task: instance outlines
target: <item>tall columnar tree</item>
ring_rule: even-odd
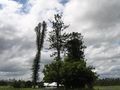
[[[61,52],[63,51],[64,43],[65,45],[65,40],[67,37],[67,36],[64,32],[63,34],[63,30],[67,28],[69,26],[66,26],[62,20],[62,15],[58,14],[56,14],[55,16],[54,14],[54,19],[55,20],[51,21],[52,25],[52,29],[53,29],[50,33],[49,39],[50,45],[50,49],[54,49],[55,51],[52,56],[57,56],[55,58],[57,67],[56,65],[56,67],[57,71],[56,69],[57,73],[56,71],[57,75],[56,73],[57,80],[56,83],[57,81],[57,87],[59,87],[60,79],[60,70],[61,62],[60,64],[61,56]]]
[[[32,74],[32,79],[34,87],[34,89],[37,83],[38,78],[39,80],[39,76],[40,62],[41,50],[42,50],[45,37],[46,27],[47,29],[46,24],[46,23],[44,20],[43,22],[38,24],[39,25],[35,28],[36,36],[36,40],[37,52],[33,62],[32,71],[33,71]]]

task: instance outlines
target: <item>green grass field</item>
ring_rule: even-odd
[[[96,85],[95,90],[120,90],[120,86],[97,86]],[[0,89],[1,90],[47,90],[45,89],[38,89],[26,88],[17,88],[5,87],[1,86]]]
[[[120,90],[120,86],[97,86],[96,85],[95,90]]]

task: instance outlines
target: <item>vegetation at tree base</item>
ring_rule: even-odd
[[[69,26],[64,25],[63,21],[62,20],[62,16],[58,14],[56,14],[55,16],[54,14],[54,19],[55,20],[51,21],[53,30],[50,32],[49,39],[50,45],[49,49],[53,49],[56,51],[50,56],[55,56],[55,61],[57,61],[52,63],[53,67],[55,67],[56,71],[55,69],[56,74],[53,75],[56,77],[53,77],[57,79],[55,81],[57,82],[57,86],[58,88],[61,81],[60,70],[61,64],[61,60],[60,62],[61,58],[61,53],[63,50],[64,45],[65,41],[66,36],[67,37],[65,33],[63,33],[63,30],[67,28]],[[45,69],[44,72],[45,74]],[[48,67],[47,65],[46,67]]]
[[[32,75],[32,79],[34,87],[34,89],[37,83],[38,78],[39,80],[39,75],[38,74],[40,66],[40,60],[41,52],[43,45],[45,36],[46,28],[46,23],[44,20],[42,24],[40,22],[38,25],[35,29],[36,35],[36,41],[37,51],[36,56],[33,62],[32,71],[33,71]],[[42,29],[42,30],[41,31],[41,29]]]

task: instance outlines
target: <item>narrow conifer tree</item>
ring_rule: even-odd
[[[41,51],[42,50],[45,37],[45,33],[47,29],[46,28],[46,23],[44,20],[43,23],[39,23],[37,27],[35,28],[36,36],[36,40],[37,52],[33,62],[32,71],[32,80],[34,88],[35,88],[36,84],[37,86],[37,81],[39,78],[39,73],[40,65]]]

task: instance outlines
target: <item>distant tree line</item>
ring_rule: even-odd
[[[8,86],[16,88],[32,88],[33,84],[32,81],[27,80],[29,81],[19,80],[12,79],[8,80],[0,80],[0,86]],[[120,85],[120,78],[103,78],[105,79],[100,79],[96,80],[95,85],[96,86],[115,86]],[[37,82],[38,88],[44,87],[44,82]]]
[[[7,86],[15,88],[33,88],[31,87],[35,84],[33,82],[28,80],[29,81],[19,80],[12,79],[8,80],[0,80],[0,86]],[[43,87],[43,82],[37,82],[38,88]]]
[[[103,78],[105,79],[100,79],[96,80],[95,85],[102,86],[109,86],[120,85],[120,78]]]

